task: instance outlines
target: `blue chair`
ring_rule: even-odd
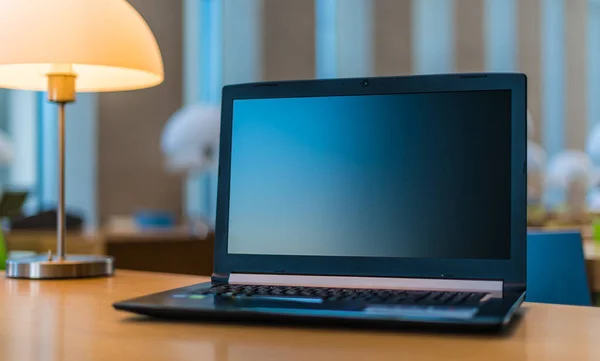
[[[526,300],[530,302],[591,306],[591,297],[586,270],[582,239],[579,232],[536,232],[527,234],[527,293]]]

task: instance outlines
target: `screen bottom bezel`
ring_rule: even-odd
[[[307,275],[366,276],[423,278],[450,278],[504,280],[507,284],[524,286],[526,279],[526,180],[525,172],[526,152],[526,77],[522,74],[485,74],[476,76],[457,74],[385,78],[372,78],[369,87],[361,87],[359,79],[343,79],[247,84],[224,87],[223,95],[219,176],[215,246],[215,273],[221,275],[232,273],[266,273]],[[511,220],[510,259],[445,259],[417,258],[357,257],[261,255],[233,254],[227,252],[229,199],[229,187],[233,106],[234,99],[270,98],[292,97],[391,94],[459,91],[475,91],[479,90],[511,90]]]

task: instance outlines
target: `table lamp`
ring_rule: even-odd
[[[26,260],[8,260],[6,264],[6,275],[13,278],[54,279],[107,276],[112,275],[114,271],[113,259],[109,257],[65,255],[65,104],[75,101],[75,92],[99,92],[132,90],[150,87],[160,84],[164,79],[163,65],[159,47],[148,25],[137,11],[126,0],[0,0],[0,87],[26,90],[47,91],[49,101],[58,104],[59,180],[57,214],[57,244],[55,256],[51,253]]]

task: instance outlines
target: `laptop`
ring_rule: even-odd
[[[522,74],[456,74],[399,77],[290,81],[230,85],[223,88],[214,266],[211,281],[115,303],[116,309],[155,317],[206,320],[311,323],[402,327],[406,326],[467,327],[496,330],[507,324],[525,297],[526,277],[526,76]]]

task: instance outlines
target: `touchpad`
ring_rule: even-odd
[[[460,307],[438,306],[427,306],[393,305],[373,305],[365,308],[364,311],[366,314],[393,317],[428,319],[438,319],[442,318],[449,319],[469,319],[474,317],[478,310],[476,307]]]
[[[347,301],[328,301],[320,298],[298,297],[259,296],[242,297],[215,296],[215,305],[222,306],[228,306],[246,308],[280,308],[303,309],[326,310],[335,310],[360,311],[365,309],[365,303],[359,300]]]

